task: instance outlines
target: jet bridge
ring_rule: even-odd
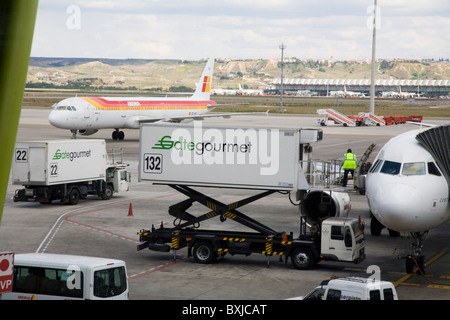
[[[450,123],[445,125],[433,127],[429,129],[418,134],[416,138],[424,148],[430,152],[446,179],[449,186],[450,186],[450,148],[449,150],[450,142]]]

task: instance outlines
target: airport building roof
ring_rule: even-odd
[[[295,78],[283,78],[283,84],[290,85],[351,85],[370,86],[370,79],[317,79]],[[375,79],[375,85],[380,86],[450,86],[450,80],[417,80],[395,79]],[[269,83],[272,85],[277,85],[281,84],[281,78],[275,78]]]

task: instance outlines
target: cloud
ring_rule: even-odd
[[[280,56],[279,44],[283,43],[287,46],[285,54],[290,57],[307,58],[364,59],[370,59],[372,31],[366,27],[372,19],[370,8],[374,1],[347,0],[339,2],[324,0],[319,2],[310,0],[282,0],[278,1],[258,0],[239,1],[235,0],[216,1],[212,0],[144,0],[100,0],[96,1],[82,0],[40,0],[32,52],[33,56],[93,57],[114,58],[158,58],[199,59],[212,56],[226,58],[276,58]],[[450,4],[443,0],[433,0],[425,2],[412,2],[404,0],[377,0],[380,6],[381,28],[377,33],[377,56],[388,58],[402,57],[406,58],[449,57],[448,47],[449,35],[441,30],[450,30]],[[79,14],[66,11],[69,6],[79,7]],[[79,28],[67,27],[75,18],[79,23]]]

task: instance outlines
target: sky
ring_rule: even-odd
[[[129,59],[178,59],[197,60],[211,57],[238,59],[276,59],[281,57],[280,45],[285,44],[284,56],[302,59],[322,59],[349,60],[371,59],[373,11],[374,0],[240,0],[40,0],[38,10],[31,56],[36,57],[63,57]],[[399,59],[450,58],[450,0],[378,0],[376,58]]]

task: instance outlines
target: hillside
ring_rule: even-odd
[[[165,91],[172,87],[180,87],[195,88],[206,61],[125,59],[50,58],[41,58],[31,57],[29,66],[27,82],[28,87],[45,84],[53,86],[63,86],[72,85],[84,88],[110,88],[159,89]],[[231,60],[227,59],[216,59],[213,83],[213,88],[222,88],[237,89],[239,84],[252,88],[266,88],[272,79],[280,77],[279,61],[266,59]],[[338,61],[316,60],[302,60],[294,58],[285,60],[284,78],[365,79],[370,78],[370,63],[363,61]],[[422,61],[392,60],[378,60],[376,79],[450,79],[450,62],[426,60]]]

